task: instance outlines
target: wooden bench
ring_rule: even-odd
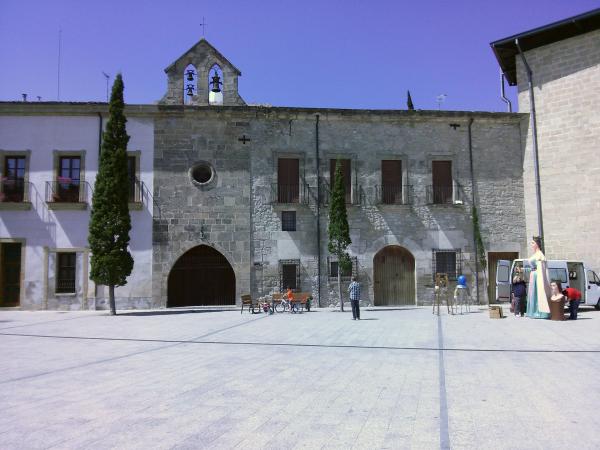
[[[254,308],[257,303],[258,302],[253,301],[252,296],[249,294],[244,294],[246,295],[241,295],[241,314],[243,311],[245,306],[248,306],[248,311],[252,313],[254,313]]]

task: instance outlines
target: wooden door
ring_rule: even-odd
[[[351,159],[340,159],[342,174],[344,181],[346,203],[351,204]],[[334,186],[335,180],[336,165],[338,160],[336,159],[330,159],[330,190],[332,191]]]
[[[0,306],[19,306],[20,302],[21,270],[21,257],[22,247],[21,243],[2,243],[0,250]]]
[[[299,159],[281,158],[278,161],[278,203],[299,203]]]
[[[382,160],[381,165],[382,182],[381,195],[382,203],[387,204],[402,204],[402,160]]]
[[[452,161],[432,161],[432,175],[433,203],[441,204],[452,203],[453,188],[452,175]]]
[[[233,270],[226,258],[212,247],[201,245],[190,250],[180,257],[171,270],[168,281],[168,307],[184,306],[235,305],[235,275]]]
[[[374,306],[415,305],[415,260],[412,254],[407,250],[399,246],[388,246],[379,251],[374,258]]]
[[[514,252],[488,252],[488,303],[495,303],[496,299],[496,280],[497,264],[499,260],[508,260],[512,265],[512,261],[518,258],[518,253]]]

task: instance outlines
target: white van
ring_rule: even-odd
[[[573,287],[582,292],[582,299],[579,305],[595,306],[596,309],[600,309],[600,277],[592,270],[582,262],[578,261],[556,260],[548,260],[547,265],[548,279],[561,281],[562,287]],[[529,276],[531,269],[528,259],[517,259],[512,262],[505,260],[500,260],[497,262],[496,283],[496,302],[510,301],[510,294],[512,290],[512,281],[518,267],[524,269],[525,277],[525,282],[529,283]]]

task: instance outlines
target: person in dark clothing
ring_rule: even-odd
[[[512,293],[514,304],[514,312],[515,316],[519,315],[524,316],[526,310],[527,300],[526,301],[527,293],[527,289],[526,284],[520,275],[516,275],[513,279],[512,288]]]
[[[561,292],[566,297],[569,302],[569,309],[570,313],[569,320],[577,320],[578,308],[581,300],[582,294],[580,291],[574,288],[568,287]]]
[[[359,305],[361,294],[361,288],[360,283],[357,282],[356,277],[352,277],[352,280],[350,284],[348,289],[350,296],[351,304],[352,308],[353,320],[360,320],[360,309]]]

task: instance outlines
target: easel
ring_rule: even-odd
[[[470,313],[470,307],[472,299],[469,289],[465,286],[461,285],[457,285],[454,294],[454,302],[456,305],[458,312],[458,305],[460,305],[460,313],[463,314],[463,304],[466,311]]]
[[[448,314],[454,314],[454,303],[452,298],[448,294],[448,289],[449,281],[447,273],[436,273],[435,281],[434,296],[433,309],[432,313],[436,315],[436,306],[437,308],[437,314],[440,315],[440,306],[445,300],[447,305]]]

